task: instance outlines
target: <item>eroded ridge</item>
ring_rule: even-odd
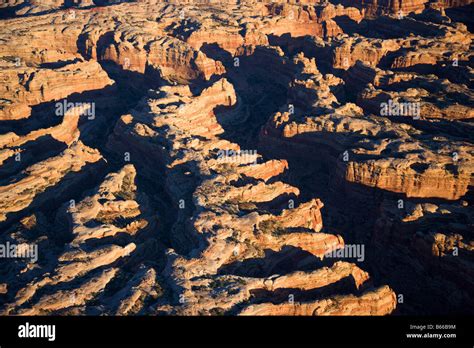
[[[458,66],[457,74],[448,74],[444,69],[454,69],[453,64],[443,58],[453,54],[467,61],[472,53],[470,48],[472,36],[464,26],[443,22],[440,36],[414,40],[424,44],[406,49],[405,39],[388,39],[357,38],[334,42],[332,68],[300,53],[293,59],[296,75],[289,87],[287,104],[273,115],[260,132],[260,150],[267,155],[291,159],[290,166],[305,161],[306,165],[299,167],[296,181],[328,198],[331,226],[337,230],[350,228],[360,241],[364,239],[372,252],[380,272],[387,275],[386,268],[400,262],[404,275],[414,264],[413,281],[394,276],[399,292],[407,293],[422,292],[418,285],[410,285],[429,271],[436,268],[437,276],[429,277],[433,296],[415,305],[416,311],[423,311],[435,297],[450,293],[455,288],[457,292],[439,311],[472,303],[464,289],[473,279],[468,269],[472,264],[472,223],[472,189],[474,181],[473,142],[468,130],[472,128],[472,94],[468,86],[471,80],[462,78],[472,73],[468,65]],[[461,284],[452,274],[455,263],[466,277]],[[306,179],[317,173],[325,173],[325,179],[316,183]],[[391,261],[384,262],[387,251],[395,253]],[[455,227],[450,224],[459,218],[464,222]],[[353,206],[345,203],[348,197],[354,200]],[[366,225],[366,219],[374,219],[372,223]],[[366,209],[353,209],[360,204]],[[366,233],[367,225],[374,232]],[[452,41],[447,38],[452,36],[459,39]],[[361,221],[360,225],[353,226],[355,221]]]
[[[286,160],[261,161],[258,153],[249,151],[219,137],[224,131],[217,121],[214,111],[218,105],[225,106],[230,114],[225,120],[238,116],[232,110],[239,107],[234,87],[224,78],[194,96],[187,86],[164,87],[154,93],[134,112],[121,118],[108,145],[112,150],[132,148],[131,157],[143,156],[145,165],[162,163],[165,167],[166,184],[179,215],[170,237],[175,248],[167,251],[167,263],[163,271],[163,285],[169,289],[172,301],[158,306],[157,311],[178,314],[206,314],[229,313],[290,315],[339,314],[381,315],[390,313],[395,307],[395,293],[388,288],[380,288],[360,294],[332,298],[335,294],[314,291],[341,282],[346,278],[352,278],[352,285],[341,286],[346,291],[356,292],[368,278],[368,274],[355,265],[347,262],[338,262],[329,267],[310,269],[305,272],[297,271],[306,263],[315,264],[328,253],[344,246],[343,239],[338,235],[320,232],[323,226],[320,210],[324,205],[317,199],[300,203],[289,209],[285,205],[294,205],[300,193],[298,189],[278,180],[287,168]],[[292,265],[283,275],[262,276],[288,258]],[[297,303],[288,305],[284,293],[290,296],[294,290],[299,293]],[[339,307],[333,305],[347,300]],[[256,269],[252,269],[251,263],[258,265]],[[260,304],[253,305],[257,298]],[[170,139],[163,143],[159,139]]]
[[[47,261],[43,261],[41,267],[31,267],[27,263],[18,273],[13,285],[17,290],[14,301],[6,306],[3,314],[37,315],[52,314],[95,314],[103,312],[111,314],[126,315],[138,313],[142,310],[147,299],[156,298],[161,294],[161,289],[156,282],[156,272],[154,268],[144,263],[144,256],[158,248],[156,241],[150,233],[156,227],[157,221],[147,209],[147,197],[136,192],[135,180],[136,172],[133,165],[126,165],[116,173],[109,174],[92,195],[75,204],[67,204],[60,210],[55,227],[56,234],[62,232],[68,241],[63,248],[58,247],[44,236],[40,236],[36,243],[40,243],[43,256],[47,247],[51,249]],[[22,234],[33,233],[52,226],[40,225],[45,219],[38,221],[33,215],[24,219],[11,229],[10,240],[14,242],[21,242]],[[114,291],[103,291],[108,286]],[[66,224],[59,231],[60,224]],[[13,279],[15,274],[9,274]],[[100,305],[96,302],[100,298]]]

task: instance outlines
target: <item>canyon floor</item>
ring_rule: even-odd
[[[7,0],[0,4],[0,303],[1,315],[353,315],[474,314],[474,53],[473,49],[474,9],[473,0],[371,2],[358,0],[252,1],[181,1]]]

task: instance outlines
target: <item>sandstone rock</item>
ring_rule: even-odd
[[[262,304],[249,306],[239,314],[243,315],[329,315],[333,316],[340,315],[385,315],[390,313],[396,306],[396,297],[394,292],[388,287],[382,287],[375,291],[364,294],[360,297],[351,296],[331,298],[320,301],[309,303],[281,304]]]
[[[97,62],[81,62],[72,64],[60,69],[54,69],[16,68],[13,70],[3,68],[0,72],[0,78],[3,82],[2,101],[2,106],[0,112],[0,120],[8,120],[26,118],[30,116],[32,106],[46,102],[62,99],[74,93],[80,93],[86,91],[101,89],[113,83],[108,77]]]
[[[421,1],[383,2],[260,1],[186,2],[153,0],[96,2],[87,0],[69,2],[8,0],[0,5],[5,18],[0,34],[0,193],[1,244],[11,243],[26,251],[29,246],[38,246],[38,258],[6,258],[0,265],[1,314],[13,315],[363,315],[464,313],[472,308],[472,235],[473,140],[472,133],[472,37],[469,19],[445,8],[469,4],[469,0],[432,3]],[[69,100],[82,103],[56,117],[54,107]],[[341,252],[358,245],[365,248],[362,255],[344,256]],[[87,102],[98,106],[92,118],[87,118]],[[394,289],[405,295],[406,302],[399,306]],[[403,112],[404,104],[420,108]],[[401,107],[386,112],[395,103]]]
[[[25,170],[23,177],[14,183],[0,187],[0,195],[2,204],[0,207],[0,221],[7,220],[7,214],[23,210],[31,204],[37,195],[41,193],[49,187],[53,186],[59,182],[67,174],[80,171],[82,167],[89,163],[94,163],[101,159],[99,152],[86,146],[81,141],[73,144],[59,156],[51,158],[47,160],[33,165]]]

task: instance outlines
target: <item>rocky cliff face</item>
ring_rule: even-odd
[[[465,313],[473,308],[472,293],[474,150],[473,146],[472,35],[467,26],[443,9],[467,3],[359,3],[235,1],[207,4],[144,0],[136,2],[104,1],[47,2],[11,1],[1,5],[6,17],[0,32],[0,246],[17,252],[5,254],[0,265],[0,312],[7,315],[138,315],[363,315]],[[404,16],[388,14],[402,9]]]
[[[344,215],[350,212],[350,217],[328,213],[329,225],[337,229],[352,229],[351,233],[340,232],[347,238],[365,239],[375,253],[369,258],[384,265],[375,268],[389,278],[386,269],[400,268],[406,276],[410,267],[398,264],[415,265],[416,270],[406,279],[392,273],[395,286],[399,293],[422,293],[421,288],[410,285],[425,277],[433,290],[433,295],[406,310],[425,313],[429,302],[453,289],[457,289],[449,303],[436,306],[437,313],[456,307],[459,312],[463,304],[473,305],[456,279],[437,282],[439,278],[449,278],[451,264],[470,264],[472,260],[463,259],[464,242],[472,246],[472,238],[461,226],[471,229],[471,193],[474,175],[472,139],[463,128],[471,129],[470,121],[457,123],[452,120],[472,120],[471,93],[468,80],[456,77],[469,73],[470,68],[452,57],[468,52],[472,36],[463,25],[451,24],[445,19],[439,26],[439,36],[425,38],[425,23],[419,23],[419,35],[410,39],[388,35],[384,29],[372,36],[384,38],[342,37],[334,40],[330,48],[333,54],[332,68],[321,64],[324,74],[318,68],[318,55],[314,61],[301,55],[294,60],[296,75],[289,88],[287,104],[272,116],[260,132],[260,149],[265,155],[287,158],[291,169],[292,164],[299,166],[294,173],[294,182],[320,194],[323,200]],[[441,215],[431,213],[429,219],[422,219],[423,213],[410,220],[403,216],[415,205],[420,212],[425,206],[436,211],[441,204],[444,212],[455,219],[451,211],[464,212],[460,229],[449,232]],[[322,173],[326,178],[321,181],[328,188],[322,188],[309,178]],[[397,254],[392,261],[384,262],[387,250]],[[451,70],[458,67],[459,74],[449,75],[441,69]],[[317,43],[316,49],[327,50],[327,44]],[[423,18],[433,18],[433,12],[426,12]],[[345,200],[349,198],[361,203],[348,204]],[[428,272],[435,271],[436,276],[422,276]],[[367,235],[367,225],[375,232]],[[361,204],[366,208],[354,209],[356,204]],[[355,221],[362,221],[362,226],[354,226]],[[413,56],[420,61],[408,63]],[[442,254],[448,257],[439,263]],[[295,105],[290,112],[288,105]],[[458,37],[453,42],[449,37]]]
[[[400,1],[386,0],[378,1],[380,0],[357,0],[355,1],[344,1],[343,5],[350,5],[366,9],[368,15],[374,16],[380,14],[392,13],[401,16],[414,12],[415,13],[419,13],[428,8],[442,8],[454,6],[460,6],[460,7],[472,4],[472,0],[448,1],[413,0],[404,0]]]

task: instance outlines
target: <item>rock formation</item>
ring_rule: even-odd
[[[264,1],[185,2],[153,0],[127,1],[6,1],[0,7],[0,79],[0,248],[17,251],[4,254],[0,267],[0,313],[7,315],[328,315],[465,314],[474,309],[473,290],[474,172],[472,66],[472,24],[460,11],[473,11],[470,2]]]

